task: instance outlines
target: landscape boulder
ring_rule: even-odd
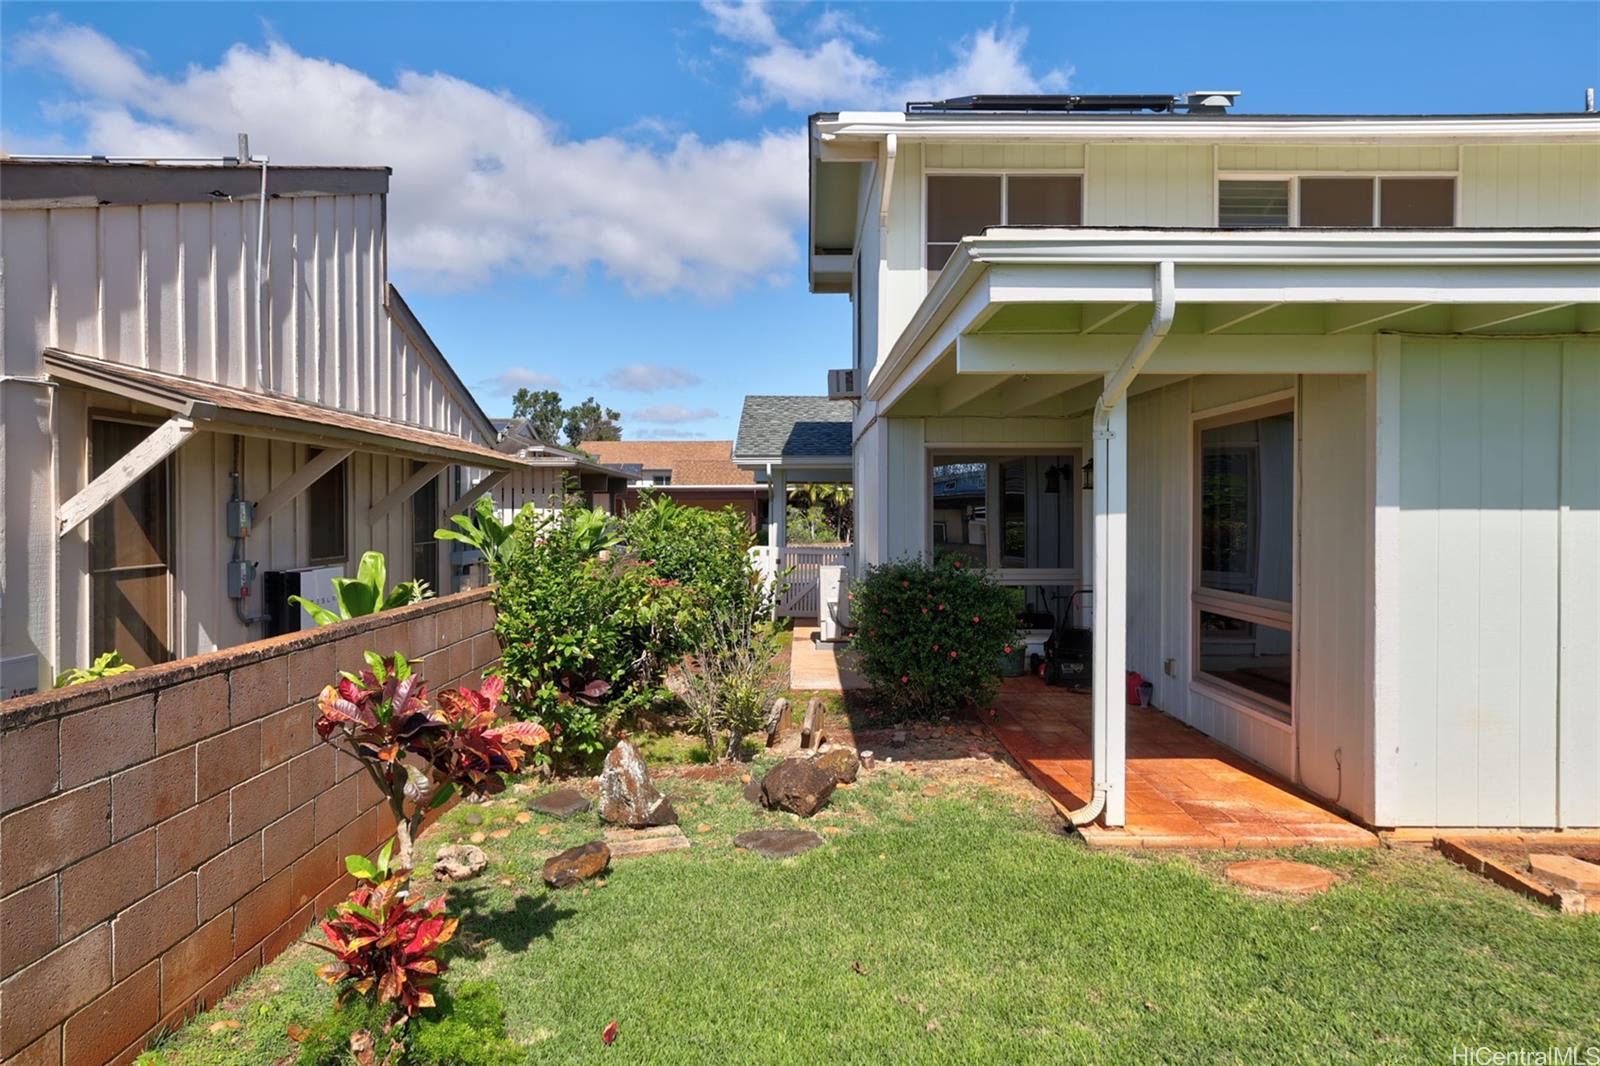
[[[764,807],[786,811],[809,818],[826,805],[837,784],[834,774],[811,758],[797,757],[784,760],[767,773],[761,783],[761,802]]]
[[[440,847],[433,869],[433,875],[438,880],[451,883],[467,880],[479,874],[488,864],[487,856],[481,848],[471,844],[456,844]]]
[[[599,781],[599,816],[608,823],[638,828],[676,824],[679,820],[670,801],[659,792],[651,782],[645,762],[638,751],[630,742],[623,740],[608,754]]]
[[[828,747],[820,752],[813,761],[833,774],[837,783],[855,783],[863,762],[855,749],[842,745]]]
[[[603,841],[592,841],[566,850],[548,859],[543,866],[543,881],[552,888],[572,887],[586,880],[600,876],[608,869],[611,857],[610,847]]]

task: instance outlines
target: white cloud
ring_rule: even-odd
[[[637,293],[687,292],[718,297],[755,283],[776,282],[800,257],[793,231],[805,216],[806,190],[805,137],[798,130],[708,143],[691,134],[645,144],[619,136],[566,138],[554,123],[516,98],[446,74],[403,71],[389,84],[343,64],[301,54],[283,43],[232,46],[215,66],[193,66],[171,79],[147,71],[140,56],[88,28],[47,20],[17,41],[17,56],[60,74],[76,95],[64,107],[84,122],[83,149],[110,154],[222,156],[232,153],[239,130],[250,133],[252,149],[280,163],[392,165],[390,255],[392,266],[419,283],[445,287],[478,285],[500,270],[581,275],[597,268]],[[726,33],[748,24],[741,40],[759,41],[764,12],[729,11]]]
[[[661,404],[643,408],[632,412],[626,417],[634,423],[660,424],[667,425],[697,422],[716,417],[718,412],[711,408],[691,408],[676,404]]]
[[[511,367],[496,375],[478,382],[476,387],[484,390],[492,395],[512,395],[517,389],[525,387],[536,390],[556,388],[561,384],[560,380],[552,375],[526,367]]]
[[[674,367],[657,364],[633,363],[606,374],[604,381],[610,387],[621,391],[650,392],[666,389],[693,386],[702,381],[699,376],[689,371]]]
[[[649,440],[653,439],[674,440],[690,440],[707,438],[708,434],[704,432],[669,428],[652,428],[647,436],[643,438],[629,437],[636,441],[640,439]]]
[[[739,103],[754,111],[776,104],[799,110],[862,108],[900,108],[907,101],[986,93],[1064,92],[1072,72],[1069,66],[1036,71],[1024,56],[1028,30],[1005,23],[978,30],[954,45],[951,65],[931,73],[903,78],[859,50],[856,43],[876,40],[874,33],[847,14],[827,9],[810,27],[811,46],[801,45],[782,32],[763,3],[708,0],[703,6],[712,17],[712,29],[731,43],[750,49],[741,62],[748,90]]]

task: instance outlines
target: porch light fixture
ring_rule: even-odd
[[[1059,464],[1055,464],[1047,468],[1044,473],[1044,493],[1054,495],[1060,493],[1062,473],[1070,474],[1070,467]]]
[[[1088,491],[1093,489],[1093,471],[1094,463],[1092,458],[1084,462],[1081,469],[1082,473],[1082,489]]]

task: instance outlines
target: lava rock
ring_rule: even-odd
[[[817,755],[813,762],[833,774],[837,783],[854,783],[862,766],[862,760],[854,749],[843,745],[831,746]]]
[[[764,829],[747,831],[739,834],[734,839],[734,846],[747,849],[770,858],[782,858],[800,854],[824,843],[823,837],[809,830],[791,829]]]
[[[566,819],[590,809],[591,805],[589,799],[575,789],[566,788],[546,792],[527,802],[527,809],[562,819]]]
[[[803,817],[811,817],[826,804],[837,785],[837,780],[831,771],[817,764],[813,758],[801,758],[785,759],[767,773],[761,783],[762,805],[768,808],[787,811]]]
[[[743,795],[745,799],[758,805],[762,805],[762,779],[753,779],[743,785]]]
[[[463,845],[447,845],[439,849],[433,869],[433,875],[438,880],[446,882],[457,882],[467,880],[478,875],[488,864],[487,856],[480,847],[469,844]]]
[[[603,841],[592,841],[564,851],[548,859],[543,866],[543,881],[552,888],[572,887],[586,880],[600,876],[608,869],[611,857],[610,847]]]
[[[608,754],[599,781],[599,815],[605,822],[637,828],[677,824],[678,817],[670,801],[657,790],[651,781],[645,762],[638,751],[630,742],[623,740]]]

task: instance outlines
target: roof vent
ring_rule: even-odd
[[[1227,112],[1233,105],[1237,96],[1242,95],[1240,90],[1203,90],[1186,93],[1184,99],[1185,109],[1192,114],[1217,114]]]

